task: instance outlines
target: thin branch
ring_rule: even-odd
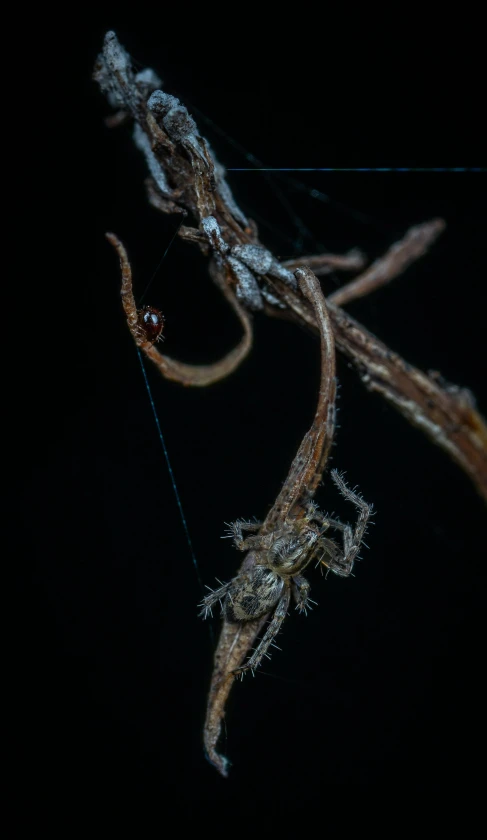
[[[387,251],[385,255],[375,261],[365,272],[349,283],[328,296],[328,301],[338,306],[342,306],[351,301],[364,296],[388,283],[406,270],[408,266],[426,253],[446,227],[444,220],[440,219],[434,219],[430,221],[413,227],[408,231],[403,239],[396,243]]]
[[[253,336],[250,316],[237,300],[230,287],[220,282],[219,277],[215,276],[214,279],[241,322],[244,332],[243,337],[239,344],[220,360],[210,365],[192,365],[181,362],[161,353],[152,342],[147,340],[139,325],[138,313],[133,293],[131,268],[125,248],[114,234],[108,232],[105,236],[119,254],[122,276],[122,287],[121,291],[122,301],[129,328],[136,344],[155,365],[165,378],[187,386],[207,386],[224,378],[234,371],[248,354],[252,346]]]
[[[195,220],[197,226],[180,228],[180,236],[197,244],[205,255],[210,255],[211,276],[223,292],[242,323],[244,336],[240,344],[219,362],[209,366],[191,366],[162,355],[151,345],[143,348],[164,376],[187,385],[203,386],[217,381],[236,369],[249,352],[252,342],[250,315],[245,311],[262,309],[274,317],[290,316],[316,329],[313,313],[302,299],[297,297],[290,266],[296,267],[296,259],[281,263],[258,241],[255,223],[245,217],[232,196],[224,170],[183,105],[176,98],[157,89],[158,81],[152,70],[135,75],[129,56],[111,32],[106,35],[104,48],[96,64],[94,76],[117,113],[117,123],[123,122],[123,113],[136,121],[135,142],[145,156],[151,175],[149,200],[163,212],[184,212]],[[420,428],[465,470],[483,497],[487,499],[485,466],[487,430],[484,420],[476,410],[473,396],[464,389],[442,384],[442,380],[412,367],[336,306],[361,296],[389,282],[426,251],[444,227],[444,222],[437,219],[413,228],[381,258],[355,280],[329,295],[330,313],[336,335],[337,348],[353,361],[367,387],[380,393],[410,422]],[[334,262],[334,268],[350,266],[349,255],[320,255],[308,258],[308,264],[323,272]]]
[[[446,451],[471,479],[482,497],[487,501],[487,427],[483,418],[476,409],[474,396],[468,389],[447,383],[436,373],[428,375],[408,363],[340,308],[332,304],[327,298],[328,309],[333,326],[337,348],[352,361],[367,389],[379,393],[413,425],[420,429],[436,444]],[[272,280],[276,294],[283,298],[298,320],[317,330],[316,320],[313,312],[298,295],[278,281]]]
[[[357,271],[363,269],[366,263],[366,256],[358,249],[354,248],[347,254],[343,255],[329,254],[327,253],[283,260],[282,264],[293,270],[304,264],[310,268],[316,276],[321,276],[329,274],[335,271]]]
[[[321,339],[321,375],[318,404],[312,426],[305,436],[295,457],[287,479],[264,523],[262,533],[273,530],[276,521],[286,518],[294,504],[309,500],[316,490],[321,480],[333,441],[335,422],[335,409],[336,387],[335,345],[331,322],[319,283],[311,270],[306,267],[295,271],[302,297],[309,303]],[[303,500],[304,487],[308,492],[307,499]]]

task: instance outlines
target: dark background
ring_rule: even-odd
[[[89,76],[105,30],[112,27],[136,61],[159,70],[165,90],[182,98],[227,167],[251,165],[225,135],[272,167],[423,166],[482,166],[476,85],[465,86],[446,51],[424,65],[392,47],[370,66],[366,50],[335,55],[316,35],[280,42],[251,28],[243,41],[210,37],[210,22],[187,23],[182,14],[176,29],[109,17],[80,23],[58,57],[63,73],[54,74],[48,52],[35,70],[52,81],[49,97],[40,98],[49,152],[35,159],[45,192],[29,197],[43,232],[40,269],[31,282],[42,308],[29,393],[32,449],[20,496],[23,520],[18,543],[28,551],[27,580],[18,635],[24,689],[19,700],[21,780],[29,789],[71,792],[89,800],[94,792],[145,790],[165,802],[235,804],[248,812],[271,795],[276,803],[320,797],[327,788],[410,786],[426,790],[461,779],[473,783],[472,757],[481,746],[485,506],[461,470],[377,396],[369,395],[343,358],[339,358],[339,425],[332,461],[378,510],[363,561],[349,581],[308,571],[317,608],[306,619],[293,613],[285,624],[276,653],[261,673],[234,686],[221,750],[234,762],[229,780],[222,780],[205,760],[200,742],[214,645],[195,607],[202,594],[192,562],[135,350],[120,306],[118,262],[102,235],[111,229],[124,241],[132,261],[136,288],[141,293],[159,264],[178,222],[148,207],[143,186],[145,166],[126,129],[108,130],[102,120],[111,111]],[[373,260],[416,223],[440,215],[448,228],[431,252],[391,285],[348,310],[411,363],[472,389],[485,414],[485,174],[288,173],[307,189],[255,172],[234,172],[227,178],[241,207],[258,222],[262,241],[281,257],[360,246]],[[257,316],[253,354],[230,379],[207,389],[184,389],[147,370],[203,582],[230,578],[241,559],[222,535],[225,523],[239,517],[266,516],[314,413],[319,375],[317,341],[297,326]],[[146,299],[166,316],[164,353],[188,362],[216,360],[239,340],[239,326],[207,277],[203,257],[177,239],[159,268]],[[317,500],[324,509],[354,517],[326,479]],[[314,187],[330,198],[320,201],[309,194]],[[296,215],[308,229],[300,241]],[[475,78],[474,63],[463,74]]]

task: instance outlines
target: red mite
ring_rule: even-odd
[[[155,308],[150,306],[145,306],[138,311],[138,320],[139,326],[142,330],[147,341],[154,343],[161,339],[164,325],[164,319],[161,312]]]

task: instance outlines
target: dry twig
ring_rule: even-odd
[[[118,253],[122,267],[124,308],[134,340],[165,377],[189,386],[206,386],[227,376],[242,362],[252,347],[252,313],[261,311],[274,317],[289,317],[318,331],[317,307],[299,292],[293,270],[306,263],[318,275],[334,270],[358,271],[364,268],[364,256],[354,250],[347,255],[320,254],[280,263],[259,241],[256,225],[242,213],[231,193],[224,170],[185,107],[176,98],[159,90],[160,81],[151,69],[135,73],[130,58],[112,32],[108,32],[93,75],[117,112],[109,121],[113,125],[134,119],[134,141],[145,157],[150,174],[147,184],[149,202],[161,212],[184,214],[193,224],[180,227],[179,237],[197,246],[209,259],[209,273],[237,315],[244,329],[241,343],[216,364],[203,366],[187,365],[162,354],[155,346],[151,333],[145,330],[133,297],[131,270],[124,247],[113,234],[106,235]],[[436,373],[427,374],[414,368],[344,312],[341,306],[391,281],[429,249],[444,228],[444,221],[436,219],[414,227],[380,259],[328,298],[327,310],[337,348],[354,364],[365,387],[379,393],[411,423],[419,428],[466,472],[483,498],[487,501],[487,426],[475,407],[474,396],[466,389],[448,384]],[[234,676],[267,618],[268,614],[238,624],[225,620],[216,654],[204,739],[211,759],[222,773],[226,772],[225,760],[215,751],[226,701]],[[282,505],[289,507],[289,487],[293,485],[292,472],[285,486],[269,515],[283,521]],[[320,455],[319,468],[314,464],[313,478],[307,474],[307,487],[312,496],[327,459]],[[255,551],[248,552],[239,574],[248,572],[255,562]],[[331,444],[331,429],[323,425],[321,447]],[[258,536],[263,537],[270,528],[268,516]],[[300,505],[298,492],[293,504]]]

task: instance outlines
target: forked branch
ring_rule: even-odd
[[[116,112],[111,125],[134,122],[134,141],[145,157],[150,176],[148,183],[149,202],[160,212],[182,214],[189,223],[179,227],[179,236],[208,258],[209,273],[241,322],[244,334],[238,346],[213,365],[187,365],[161,353],[135,302],[130,266],[124,246],[113,233],[106,236],[119,255],[122,274],[122,302],[133,340],[166,378],[191,386],[207,386],[231,374],[245,358],[252,347],[252,320],[254,312],[293,319],[319,333],[321,345],[321,379],[317,411],[312,426],[305,435],[279,495],[262,525],[252,525],[252,536],[243,539],[242,528],[250,523],[237,523],[235,533],[242,548],[250,548],[236,577],[251,590],[257,578],[255,569],[279,567],[276,584],[283,587],[264,641],[246,664],[242,664],[272,611],[250,620],[231,621],[226,614],[216,652],[204,733],[205,747],[210,760],[224,776],[228,773],[228,761],[216,751],[227,699],[236,674],[259,663],[284,617],[292,591],[301,610],[308,604],[309,585],[296,568],[284,573],[282,564],[302,559],[303,569],[318,548],[323,554],[319,561],[341,576],[350,575],[372,508],[336,474],[335,485],[359,512],[355,530],[320,513],[312,500],[325,470],[334,432],[335,388],[335,345],[355,366],[365,387],[380,394],[412,424],[421,429],[461,467],[487,502],[487,428],[470,391],[447,383],[436,373],[427,374],[413,367],[343,311],[342,306],[389,283],[429,249],[446,225],[440,218],[413,227],[379,259],[366,269],[364,256],[355,250],[344,255],[322,254],[280,262],[259,240],[256,224],[241,211],[231,193],[224,170],[183,104],[160,89],[160,81],[152,70],[135,73],[131,60],[112,31],[108,33],[93,74]],[[325,299],[311,268],[319,275],[335,271],[363,272]],[[344,549],[323,534],[328,527],[341,531]],[[204,612],[218,600],[218,590],[204,600]],[[232,593],[233,582],[222,587],[222,597]]]
[[[260,310],[274,317],[290,317],[315,329],[316,323],[312,309],[297,293],[292,271],[301,261],[321,274],[333,267],[338,270],[361,270],[364,257],[355,251],[346,255],[317,255],[281,263],[260,243],[255,223],[246,217],[233,198],[222,167],[186,109],[176,98],[160,90],[157,75],[149,69],[135,74],[130,58],[112,32],[108,32],[93,75],[117,112],[115,125],[134,119],[134,140],[146,159],[150,174],[149,197],[153,206],[164,213],[181,213],[193,220],[193,226],[180,227],[179,236],[196,245],[209,259],[210,275],[227,299],[242,324],[244,333],[240,344],[217,363],[203,366],[188,365],[160,353],[153,344],[134,332],[136,307],[132,296],[125,295],[125,309],[130,329],[137,343],[165,377],[185,385],[206,386],[226,377],[245,359],[252,345],[251,311]],[[476,409],[473,395],[465,389],[445,383],[437,374],[427,374],[410,365],[338,307],[389,282],[426,252],[444,228],[444,221],[437,219],[414,227],[380,259],[349,283],[329,296],[330,312],[338,350],[346,355],[357,369],[365,387],[379,393],[411,423],[424,431],[431,440],[449,454],[471,479],[481,495],[487,501],[487,425]],[[112,233],[108,237],[119,253],[126,289],[131,288],[131,275],[126,252]]]

